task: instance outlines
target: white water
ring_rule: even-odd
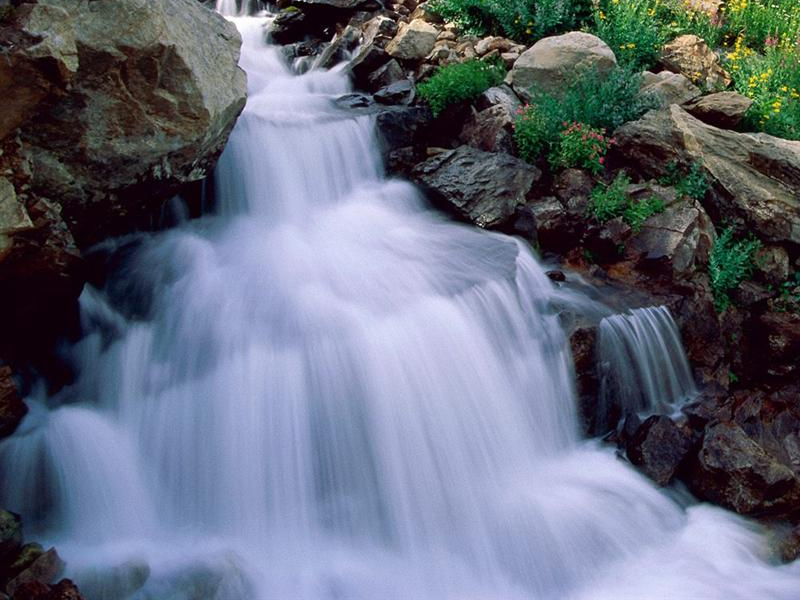
[[[627,312],[604,318],[599,325],[598,338],[598,355],[601,385],[598,409],[598,420],[605,423],[613,405],[619,405],[623,415],[636,414],[643,418],[655,414],[669,414],[679,409],[681,405],[695,398],[698,393],[683,349],[678,329],[668,309],[662,306],[633,309]]]
[[[800,585],[798,566],[767,566],[762,538],[749,524],[717,508],[677,504],[608,451],[578,439],[567,342],[549,305],[552,286],[528,248],[515,240],[449,223],[428,210],[411,185],[383,179],[369,118],[351,119],[332,110],[330,98],[348,90],[339,73],[319,72],[293,78],[270,48],[262,47],[259,19],[238,19],[245,41],[242,63],[249,72],[250,100],[218,168],[220,215],[151,237],[117,275],[127,289],[125,300],[149,315],[136,320],[111,296],[87,288],[82,300],[87,337],[73,350],[82,368],[80,381],[58,398],[38,401],[18,433],[0,445],[0,466],[5,480],[0,505],[23,513],[28,533],[57,545],[72,575],[91,598],[182,599],[688,599],[796,599]]]

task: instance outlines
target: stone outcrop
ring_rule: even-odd
[[[681,74],[668,71],[662,71],[656,74],[649,72],[643,73],[640,95],[653,96],[661,106],[667,106],[671,104],[683,104],[701,96],[702,91],[688,79]]]
[[[691,434],[679,428],[668,416],[654,415],[643,422],[635,432],[627,445],[627,455],[631,462],[638,467],[649,477],[660,485],[664,486],[671,482],[682,463],[687,457],[692,446]]]
[[[746,134],[720,129],[704,123],[675,104],[666,109],[650,112],[641,119],[622,126],[615,134],[618,141],[615,154],[628,164],[648,176],[662,176],[668,164],[673,163],[686,167],[698,163],[713,184],[704,204],[711,217],[718,221],[723,214],[728,221],[739,221],[767,241],[800,243],[800,142],[789,141],[762,134]]]
[[[739,125],[752,105],[753,100],[736,92],[717,92],[693,100],[683,106],[691,114],[706,123],[718,127],[732,129]]]
[[[580,71],[595,69],[599,74],[608,73],[616,67],[617,63],[615,55],[608,45],[596,36],[581,32],[572,32],[562,35],[543,38],[519,56],[509,74],[507,81],[520,97],[527,100],[531,98],[531,92],[544,92],[557,96],[561,95],[570,80]]]
[[[680,74],[710,90],[720,90],[730,85],[731,79],[728,73],[722,68],[718,55],[711,50],[703,39],[695,35],[682,35],[668,43],[662,49],[660,60],[665,69]]]
[[[468,146],[462,146],[456,149],[439,154],[418,165],[413,172],[414,178],[443,206],[460,217],[482,227],[496,227],[510,219],[518,206],[524,204],[526,194],[541,174],[536,168],[510,155],[484,152]]]
[[[434,26],[421,19],[414,19],[406,26],[401,28],[398,33],[386,47],[386,52],[393,58],[410,61],[420,60],[426,57],[434,48],[439,32]]]

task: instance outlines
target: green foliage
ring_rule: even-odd
[[[602,223],[614,218],[620,217],[631,226],[634,232],[638,232],[645,221],[652,216],[665,210],[665,206],[662,200],[656,197],[652,197],[639,200],[634,200],[627,195],[627,188],[630,184],[630,179],[620,172],[610,184],[606,185],[600,184],[593,189],[590,200],[589,209],[596,219]]]
[[[779,295],[774,304],[774,309],[783,312],[793,312],[800,313],[800,271],[797,271],[779,286]]]
[[[731,304],[730,293],[743,281],[749,278],[753,273],[755,253],[761,248],[761,243],[757,239],[752,238],[735,241],[733,227],[728,227],[721,231],[712,248],[709,259],[709,272],[716,309],[721,312],[727,309]]]
[[[447,20],[456,23],[463,32],[476,35],[502,35],[523,43],[529,43],[541,37],[578,28],[589,16],[591,0],[430,0],[428,5],[432,11]]]
[[[605,156],[613,143],[611,139],[605,137],[605,130],[593,128],[577,122],[569,123],[565,122],[561,124],[564,128],[560,135],[558,144],[554,148],[549,157],[550,163],[554,168],[566,168],[575,167],[584,168],[595,174],[602,172],[604,168]]]
[[[724,27],[728,35],[743,37],[743,41],[749,46],[756,48],[760,48],[766,45],[771,40],[789,39],[795,42],[800,32],[800,4],[795,0],[729,0],[722,10],[724,22]]]
[[[688,170],[681,169],[679,165],[674,161],[667,164],[666,174],[658,181],[663,185],[674,186],[679,196],[687,196],[696,200],[702,200],[705,196],[710,187],[708,179],[703,171],[702,166],[697,163],[693,163]]]
[[[620,64],[638,70],[645,70],[654,66],[658,61],[660,49],[669,38],[666,30],[656,17],[655,1],[651,0],[600,0],[595,6],[593,13],[594,21],[594,33],[606,42],[615,53]]]
[[[447,106],[461,102],[475,99],[487,89],[502,82],[505,75],[504,69],[499,65],[478,60],[469,60],[462,63],[456,63],[440,67],[430,79],[418,85],[419,95],[430,105],[434,116],[438,116]]]
[[[653,99],[643,98],[637,95],[641,84],[641,75],[619,68],[603,77],[595,69],[579,73],[566,89],[563,97],[559,98],[540,92],[534,93],[531,103],[518,112],[514,133],[514,137],[520,156],[531,163],[543,153],[558,154],[559,136],[565,123],[579,123],[596,130],[612,130],[628,121],[636,119],[655,105]]]

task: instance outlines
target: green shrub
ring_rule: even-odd
[[[800,312],[800,271],[797,271],[779,286],[779,295],[773,304],[775,310],[786,312]]]
[[[605,157],[614,140],[605,137],[605,129],[598,129],[576,122],[568,123],[563,121],[562,125],[563,129],[557,143],[549,157],[550,163],[554,168],[568,168],[573,167],[584,168],[595,174],[603,172]]]
[[[579,28],[589,15],[591,0],[430,0],[428,4],[431,11],[454,23],[465,33],[477,35],[503,35],[524,44],[544,36]]]
[[[499,65],[478,60],[469,60],[462,63],[456,63],[440,67],[430,79],[418,85],[419,95],[430,105],[434,116],[438,116],[447,106],[461,102],[475,99],[487,89],[502,82],[505,75],[504,69]]]
[[[609,45],[616,55],[620,64],[640,71],[651,68],[657,63],[661,48],[669,38],[666,30],[656,16],[656,9],[653,0],[601,0],[594,6],[594,33]]]
[[[548,110],[549,96],[541,102],[527,105],[523,108],[518,109],[514,125],[513,137],[519,156],[530,163],[534,163],[541,154],[548,153],[557,140],[559,123],[552,118],[552,112]]]
[[[721,231],[712,248],[709,259],[709,272],[716,309],[721,312],[727,309],[731,304],[730,293],[743,281],[751,276],[754,266],[754,256],[761,246],[760,242],[753,238],[734,241],[734,231],[731,226]]]
[[[658,180],[663,185],[674,186],[679,196],[687,196],[696,200],[702,200],[705,196],[710,187],[709,182],[699,163],[693,163],[688,170],[681,169],[675,161],[668,163],[666,175]]]
[[[654,197],[637,200],[630,198],[627,193],[627,188],[631,183],[629,178],[620,172],[611,183],[607,185],[600,184],[593,189],[590,198],[589,210],[599,222],[603,223],[611,219],[620,217],[629,224],[634,232],[638,233],[645,222],[652,216],[665,210],[665,205],[661,199]]]

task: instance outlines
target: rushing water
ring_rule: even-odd
[[[23,513],[28,532],[56,545],[90,599],[523,599],[796,599],[800,585],[798,566],[770,567],[760,534],[744,521],[715,507],[681,504],[646,481],[609,451],[578,438],[569,350],[550,302],[554,289],[533,255],[521,242],[450,223],[430,211],[410,184],[383,179],[370,117],[352,118],[333,109],[332,98],[348,91],[346,79],[336,71],[293,76],[272,49],[262,45],[260,18],[239,18],[251,97],[217,169],[218,214],[151,237],[135,248],[103,292],[87,288],[82,298],[85,339],[72,350],[82,377],[56,398],[29,399],[33,409],[16,435],[0,444],[0,465],[4,478],[1,505]]]

